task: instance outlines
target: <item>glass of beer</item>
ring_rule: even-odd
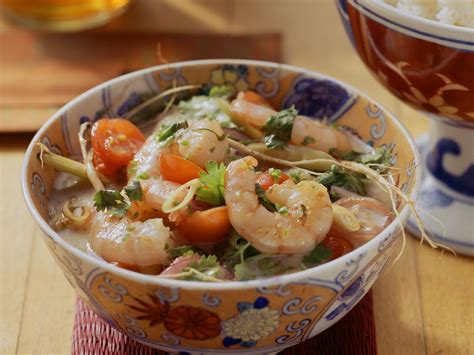
[[[0,0],[0,10],[8,17],[19,24],[37,29],[56,31],[77,31],[103,25],[126,10],[132,0]]]

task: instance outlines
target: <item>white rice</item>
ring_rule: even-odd
[[[418,16],[437,21],[446,24],[474,28],[474,0],[382,0],[398,8],[403,11],[406,11]]]

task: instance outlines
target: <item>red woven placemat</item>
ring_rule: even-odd
[[[332,327],[315,337],[301,344],[286,350],[281,353],[286,355],[307,354],[329,355],[340,354],[362,354],[373,355],[377,354],[372,302],[372,297],[370,291],[349,314]],[[112,328],[102,320],[78,298],[76,305],[75,323],[73,328],[72,345],[72,354],[141,354],[167,354],[161,351],[152,349],[127,337],[122,333]]]

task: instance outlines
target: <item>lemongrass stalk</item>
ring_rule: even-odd
[[[79,134],[78,132],[78,137],[81,149],[83,159],[86,169],[88,178],[96,191],[103,190],[105,188],[96,171],[92,161],[92,153],[87,151],[87,142],[84,136],[85,131],[87,130],[90,124],[89,122],[84,122],[86,123],[81,124]]]
[[[45,164],[57,170],[58,171],[65,172],[83,179],[88,179],[87,170],[84,164],[69,158],[67,158],[51,152],[45,145],[41,143],[36,143],[40,150],[39,158],[43,166]]]

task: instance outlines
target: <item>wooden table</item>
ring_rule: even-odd
[[[345,36],[332,0],[214,0],[203,1],[181,0],[143,0],[136,3],[134,7],[124,18],[112,24],[110,28],[131,28],[142,30],[191,31],[229,33],[280,31],[284,34],[283,45],[285,62],[323,72],[350,83],[371,95],[401,118],[414,135],[418,135],[427,129],[427,121],[422,115],[409,108],[387,93],[369,74],[355,54]],[[2,135],[0,139],[0,319],[0,353],[42,353],[46,354],[69,353],[74,310],[75,295],[40,239],[39,232],[24,205],[20,189],[20,171],[22,160],[30,135]],[[379,279],[373,289],[378,349],[380,354],[474,354],[474,259],[439,252],[419,243],[416,239],[409,237],[404,255],[394,267]]]

